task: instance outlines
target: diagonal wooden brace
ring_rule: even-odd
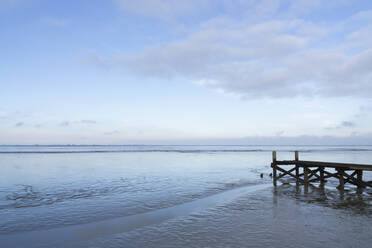
[[[276,165],[276,169],[279,171],[283,172],[283,174],[276,178],[278,179],[286,175],[289,175],[295,178],[296,179],[297,179],[301,182],[304,182],[303,179],[297,178],[296,175],[290,172],[292,172],[297,168],[295,167],[287,171],[277,166]]]
[[[355,170],[352,174],[348,175],[346,172],[342,171],[341,172],[341,176],[344,176],[345,177],[344,180],[345,183],[348,182],[352,184],[360,187],[364,187],[366,186],[364,182],[362,180],[358,180],[358,179],[354,177],[357,173],[357,170]]]
[[[319,168],[314,170],[308,169],[308,171],[310,174],[309,178],[308,176],[309,180],[312,176],[316,177],[317,180],[320,180],[320,176],[316,174],[316,173],[320,171],[320,169]]]
[[[285,175],[289,175],[295,178],[297,177],[293,174],[291,172],[295,171],[296,167],[293,168],[287,171],[279,167],[277,167],[278,170],[284,173],[282,174],[276,178],[279,179],[285,176]]]

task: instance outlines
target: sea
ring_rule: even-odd
[[[345,184],[345,190],[337,190],[337,179],[329,179],[324,186],[314,184],[306,188],[285,177],[274,188],[271,176],[272,151],[277,151],[277,160],[294,160],[294,151],[299,151],[300,160],[372,164],[372,146],[313,146],[173,145],[32,145],[28,146],[0,146],[0,247],[216,247],[372,247],[372,188],[359,190],[353,185]],[[363,180],[372,181],[372,171],[363,173]]]

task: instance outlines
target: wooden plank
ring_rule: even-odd
[[[296,162],[298,163],[297,164],[301,166],[316,167],[324,167],[339,168],[358,169],[367,170],[371,170],[372,172],[372,165],[362,164],[343,163],[328,162],[314,161],[306,161],[300,160]]]
[[[290,173],[289,171],[285,171],[285,170],[277,166],[276,168],[277,170],[287,174],[295,178],[297,177],[295,175],[291,173],[295,168],[294,167],[291,171],[290,169]],[[304,182],[301,178],[297,179],[301,182]],[[284,175],[282,173],[282,175],[278,177],[278,179]]]
[[[296,161],[294,160],[283,160],[281,161],[276,161],[278,165],[295,165],[296,163]]]
[[[342,174],[346,177],[346,181],[345,182],[351,181],[355,180],[354,176],[357,174],[357,170],[356,170],[350,175],[346,174],[348,173],[343,172]]]
[[[277,170],[279,170],[283,172],[284,173],[276,178],[279,179],[285,176],[285,175],[289,175],[295,178],[297,177],[290,172],[292,172],[297,168],[293,168],[287,171],[277,166]]]
[[[314,170],[308,169],[308,171],[310,174],[311,175],[307,178],[309,179],[313,176],[319,179],[320,179],[320,176],[315,173],[319,172],[319,168]]]
[[[325,170],[324,169],[324,173],[328,175],[324,177],[327,178],[333,177],[338,178],[338,173],[331,173]]]
[[[350,183],[359,187],[365,187],[365,183],[361,180],[359,180],[353,176],[357,175],[358,171],[359,170],[355,170],[351,175],[349,175],[343,171],[341,172],[343,176],[347,177],[344,179],[344,183]]]

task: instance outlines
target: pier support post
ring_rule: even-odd
[[[277,176],[276,161],[277,160],[276,157],[276,151],[273,151],[272,154],[272,160],[273,176],[273,185],[276,186],[277,184]]]
[[[324,184],[325,180],[324,179],[324,167],[319,167],[320,180],[320,184]]]
[[[308,177],[309,171],[310,170],[306,167],[303,167],[304,181],[304,193],[306,194],[308,193],[309,179],[309,175]]]
[[[309,175],[309,169],[307,167],[303,167],[304,181],[305,184],[308,184],[309,182],[309,178],[308,173]]]
[[[344,170],[340,168],[341,169],[337,169],[339,181],[339,184],[337,188],[340,190],[344,190],[344,176],[343,174]]]
[[[364,185],[363,184],[363,179],[362,181],[363,175],[363,170],[357,170],[357,176],[358,186],[357,184],[358,189],[362,189]]]
[[[299,180],[299,166],[297,162],[299,161],[299,152],[297,151],[295,151],[295,157],[296,165],[295,163],[296,171],[296,181],[298,184]]]

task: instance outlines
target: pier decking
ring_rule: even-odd
[[[299,160],[299,152],[295,150],[295,160],[287,160],[277,161],[276,156],[276,151],[272,151],[272,160],[271,166],[273,169],[273,183],[275,187],[277,184],[277,180],[287,175],[295,178],[297,182],[307,185],[314,182],[319,182],[322,184],[326,181],[325,179],[333,177],[339,180],[338,189],[344,189],[345,182],[355,185],[359,188],[372,187],[372,181],[363,181],[363,171],[372,171],[372,165],[362,164],[342,163]],[[293,165],[293,167],[288,170],[281,167],[279,167],[288,165]],[[327,171],[327,169],[334,169],[336,172]],[[282,173],[279,176],[277,173],[278,171]]]

